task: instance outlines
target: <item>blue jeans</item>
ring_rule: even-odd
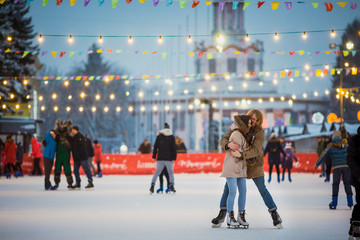
[[[333,197],[338,196],[340,180],[341,175],[342,175],[344,186],[345,191],[347,195],[352,195],[352,191],[350,182],[351,177],[351,173],[349,168],[347,167],[339,167],[341,168],[337,168],[333,169],[333,182],[332,187],[333,193],[332,195]]]
[[[238,211],[242,213],[245,209],[246,195],[246,178],[242,177],[244,178],[226,178],[227,183],[229,191],[229,194],[228,194],[226,206],[227,206],[227,212],[232,212],[234,208],[234,204],[237,188],[239,192],[238,203]]]
[[[267,189],[265,185],[265,182],[264,177],[257,177],[259,178],[255,178],[251,179],[253,180],[261,195],[265,204],[268,208],[270,210],[277,210],[277,207],[271,195]],[[229,193],[229,189],[227,184],[225,184],[223,192],[220,203],[220,209],[227,209],[227,200]]]
[[[88,164],[88,159],[81,161],[74,161],[74,171],[76,182],[79,183],[81,182],[79,171],[81,165],[89,181],[93,181],[92,175]]]

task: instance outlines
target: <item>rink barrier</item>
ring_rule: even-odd
[[[146,175],[155,173],[156,163],[152,161],[152,154],[130,154],[126,155],[112,154],[103,154],[103,160],[101,164],[103,174],[122,175]],[[190,154],[178,154],[174,166],[174,173],[220,173],[222,170],[222,166],[225,155],[225,153],[194,153]],[[294,165],[292,172],[313,173],[318,173],[322,171],[319,167],[316,171],[314,168],[315,163],[319,156],[315,153],[297,153],[296,155],[299,161],[299,165]],[[24,174],[30,174],[33,168],[33,159],[28,154],[24,154],[24,157],[22,167]],[[268,164],[267,157],[266,155],[264,162],[264,169],[267,173],[269,167]],[[41,158],[40,166],[43,170],[43,162]],[[73,168],[73,162],[71,159],[71,165]],[[84,174],[81,168],[80,173]],[[97,168],[95,162],[94,164],[95,168]],[[276,171],[274,167],[273,172]]]

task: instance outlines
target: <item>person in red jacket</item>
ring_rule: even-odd
[[[32,157],[34,160],[34,167],[31,175],[34,176],[34,175],[41,176],[42,174],[42,172],[39,164],[42,156],[41,151],[40,152],[41,145],[34,136],[31,140],[32,150],[32,154],[31,152]]]
[[[4,150],[5,154],[5,160],[8,171],[6,178],[10,178],[11,176],[11,171],[10,167],[12,168],[14,172],[14,176],[16,177],[19,175],[17,169],[15,165],[16,163],[16,151],[17,147],[11,135],[7,136]]]
[[[99,144],[97,140],[95,140],[93,141],[94,145],[94,161],[96,162],[97,166],[97,171],[98,169],[97,173],[99,178],[103,177],[102,176],[101,168],[100,164],[102,160],[102,149],[101,144]]]

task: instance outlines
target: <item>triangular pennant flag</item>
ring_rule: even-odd
[[[72,57],[75,52],[74,51],[70,51],[72,52],[69,52],[69,58]]]
[[[87,7],[90,2],[90,0],[84,0],[84,7]]]
[[[284,78],[285,76],[285,71],[281,71],[280,76],[280,78]]]
[[[241,53],[241,51],[235,51],[234,54],[236,55]]]
[[[345,56],[345,57],[349,55],[349,51],[345,50],[343,50],[343,56]]]
[[[63,57],[64,56],[66,52],[64,51],[63,50],[60,54],[60,57]]]
[[[157,51],[153,51],[152,54],[157,54],[158,52]]]
[[[48,52],[47,51],[43,51],[41,54],[41,56],[43,56],[47,54]]]
[[[150,51],[144,51],[143,54],[146,54]]]
[[[200,58],[203,56],[203,52],[199,52],[198,55],[199,59]]]
[[[63,1],[64,0],[56,0],[56,5],[59,6],[60,6]]]
[[[334,51],[334,54],[339,55],[340,55],[340,52],[338,51]]]
[[[116,8],[117,5],[119,0],[112,0],[112,8]]]
[[[318,2],[312,2],[313,8],[318,8],[319,4]]]
[[[52,51],[51,53],[54,58],[56,58],[57,52],[58,51]]]
[[[292,2],[285,2],[285,5],[287,10],[291,10],[292,8]]]
[[[277,52],[278,55],[283,55],[285,53],[283,52]]]
[[[103,5],[104,1],[105,0],[98,0],[99,6],[99,7]]]
[[[357,69],[358,68],[354,67],[352,69],[352,75],[357,75]]]
[[[122,50],[116,50],[116,53],[122,53]]]
[[[335,75],[335,73],[336,69],[331,69],[331,75]]]
[[[19,0],[14,0],[14,2],[15,4],[19,2]]]
[[[213,59],[213,55],[212,52],[208,52],[207,55],[207,59]]]
[[[328,73],[328,69],[324,69],[323,74],[323,75],[327,75]]]
[[[319,69],[317,69],[316,72],[316,74],[314,74],[318,77],[321,76],[321,72],[323,72]]]
[[[325,52],[327,55],[333,51],[331,50],[327,50],[329,51],[325,51]]]
[[[291,55],[292,56],[296,53],[293,51],[288,53]]]
[[[355,50],[352,51],[352,56],[355,56],[357,51]]]
[[[147,0],[139,0],[140,3],[143,3]]]
[[[319,55],[320,51],[315,51],[317,52],[314,52],[313,56],[315,56]]]
[[[5,1],[6,0],[0,0],[0,4],[3,4]]]
[[[294,74],[294,77],[299,77],[300,73],[299,69],[298,71],[297,69]]]
[[[97,50],[97,53],[102,53],[103,52],[102,48],[101,48]]]
[[[20,51],[15,51],[15,54],[20,54]]]
[[[226,2],[224,1],[220,1],[222,2],[219,2],[220,11],[222,12],[224,8]]]
[[[251,2],[244,2],[243,9],[244,10],[249,6]]]
[[[86,53],[89,54],[91,54],[95,51],[91,50],[90,50]]]
[[[157,5],[158,5],[159,1],[160,0],[153,0],[153,4],[155,8]]]
[[[76,0],[70,0],[70,5],[73,6],[74,6],[74,5],[76,2]]]
[[[190,52],[189,55],[190,56],[194,56],[195,53],[194,52]]]
[[[354,10],[355,9],[357,8],[357,3],[353,2],[352,1],[350,8]]]
[[[346,6],[347,2],[337,2],[337,4],[343,8]]]
[[[293,72],[292,71],[288,71],[288,77],[290,77]]]
[[[107,52],[108,53],[112,53],[113,50],[112,49],[108,49]]]
[[[11,49],[9,48],[5,50],[5,53],[7,53],[11,52]]]
[[[349,75],[350,71],[350,69],[348,68],[346,68],[346,75]]]
[[[232,9],[235,10],[236,10],[239,4],[239,1],[233,1],[232,4]]]
[[[193,1],[192,8],[195,8],[200,2],[201,1]]]
[[[173,1],[171,0],[167,0],[167,5],[168,7],[172,5],[173,3]]]
[[[305,53],[304,50],[300,50],[299,52],[298,50],[299,55],[303,55]]]
[[[278,8],[279,4],[279,2],[271,2],[272,8],[272,10],[276,10]]]
[[[131,0],[126,0],[126,3],[129,4],[133,1]]]
[[[179,1],[180,5],[180,8],[184,8],[186,3],[186,1]]]
[[[264,1],[260,2],[262,1],[258,1],[257,6],[258,4],[258,8],[259,8],[266,2]]]
[[[23,58],[30,52],[28,51],[24,51],[23,56],[22,54],[22,58]]]
[[[333,4],[329,2],[326,2],[324,3],[326,7],[326,11],[329,12],[331,12],[333,9]]]
[[[165,59],[167,55],[167,52],[163,52],[162,55],[162,59]]]
[[[31,5],[29,4],[35,0],[27,0],[26,5]]]
[[[41,5],[45,6],[48,2],[48,0],[43,0],[43,4]]]
[[[205,2],[208,7],[211,3],[212,4],[213,1],[205,1]]]

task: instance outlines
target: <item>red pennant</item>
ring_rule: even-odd
[[[249,53],[245,51],[242,53],[247,54]]]
[[[200,2],[201,1],[193,1],[192,8],[195,8]]]
[[[152,54],[157,54],[157,51],[153,51],[155,52],[152,52]]]
[[[20,51],[15,51],[15,54],[20,54]]]
[[[288,77],[290,77],[292,73],[292,71],[289,71],[288,73]]]
[[[328,73],[328,69],[325,69],[323,72],[324,75],[327,75]]]
[[[59,6],[60,6],[63,1],[64,0],[56,0],[56,5]]]
[[[334,51],[334,54],[339,55],[340,55],[340,51]]]
[[[200,58],[203,56],[203,52],[199,52],[198,55],[199,59]]]
[[[264,1],[260,2],[262,1],[258,1],[258,5],[257,3],[258,7],[259,8],[266,2]]]
[[[129,4],[133,1],[131,0],[126,0],[126,3]]]
[[[66,52],[64,51],[63,50],[60,54],[60,57],[63,57],[64,56]]]
[[[150,75],[150,78],[154,78],[154,75]]]
[[[121,75],[117,75],[115,78],[115,80],[120,80],[121,79]]]
[[[329,12],[331,12],[333,9],[333,4],[329,2],[326,2],[324,3],[326,7],[326,11]]]
[[[289,53],[292,57],[295,53],[294,50],[293,52],[289,52]]]
[[[48,79],[52,80],[55,79],[55,76],[53,76]]]
[[[83,76],[82,80],[85,81],[89,80],[88,79],[88,76]]]
[[[113,50],[112,49],[108,49],[107,51],[108,53],[112,53]]]

